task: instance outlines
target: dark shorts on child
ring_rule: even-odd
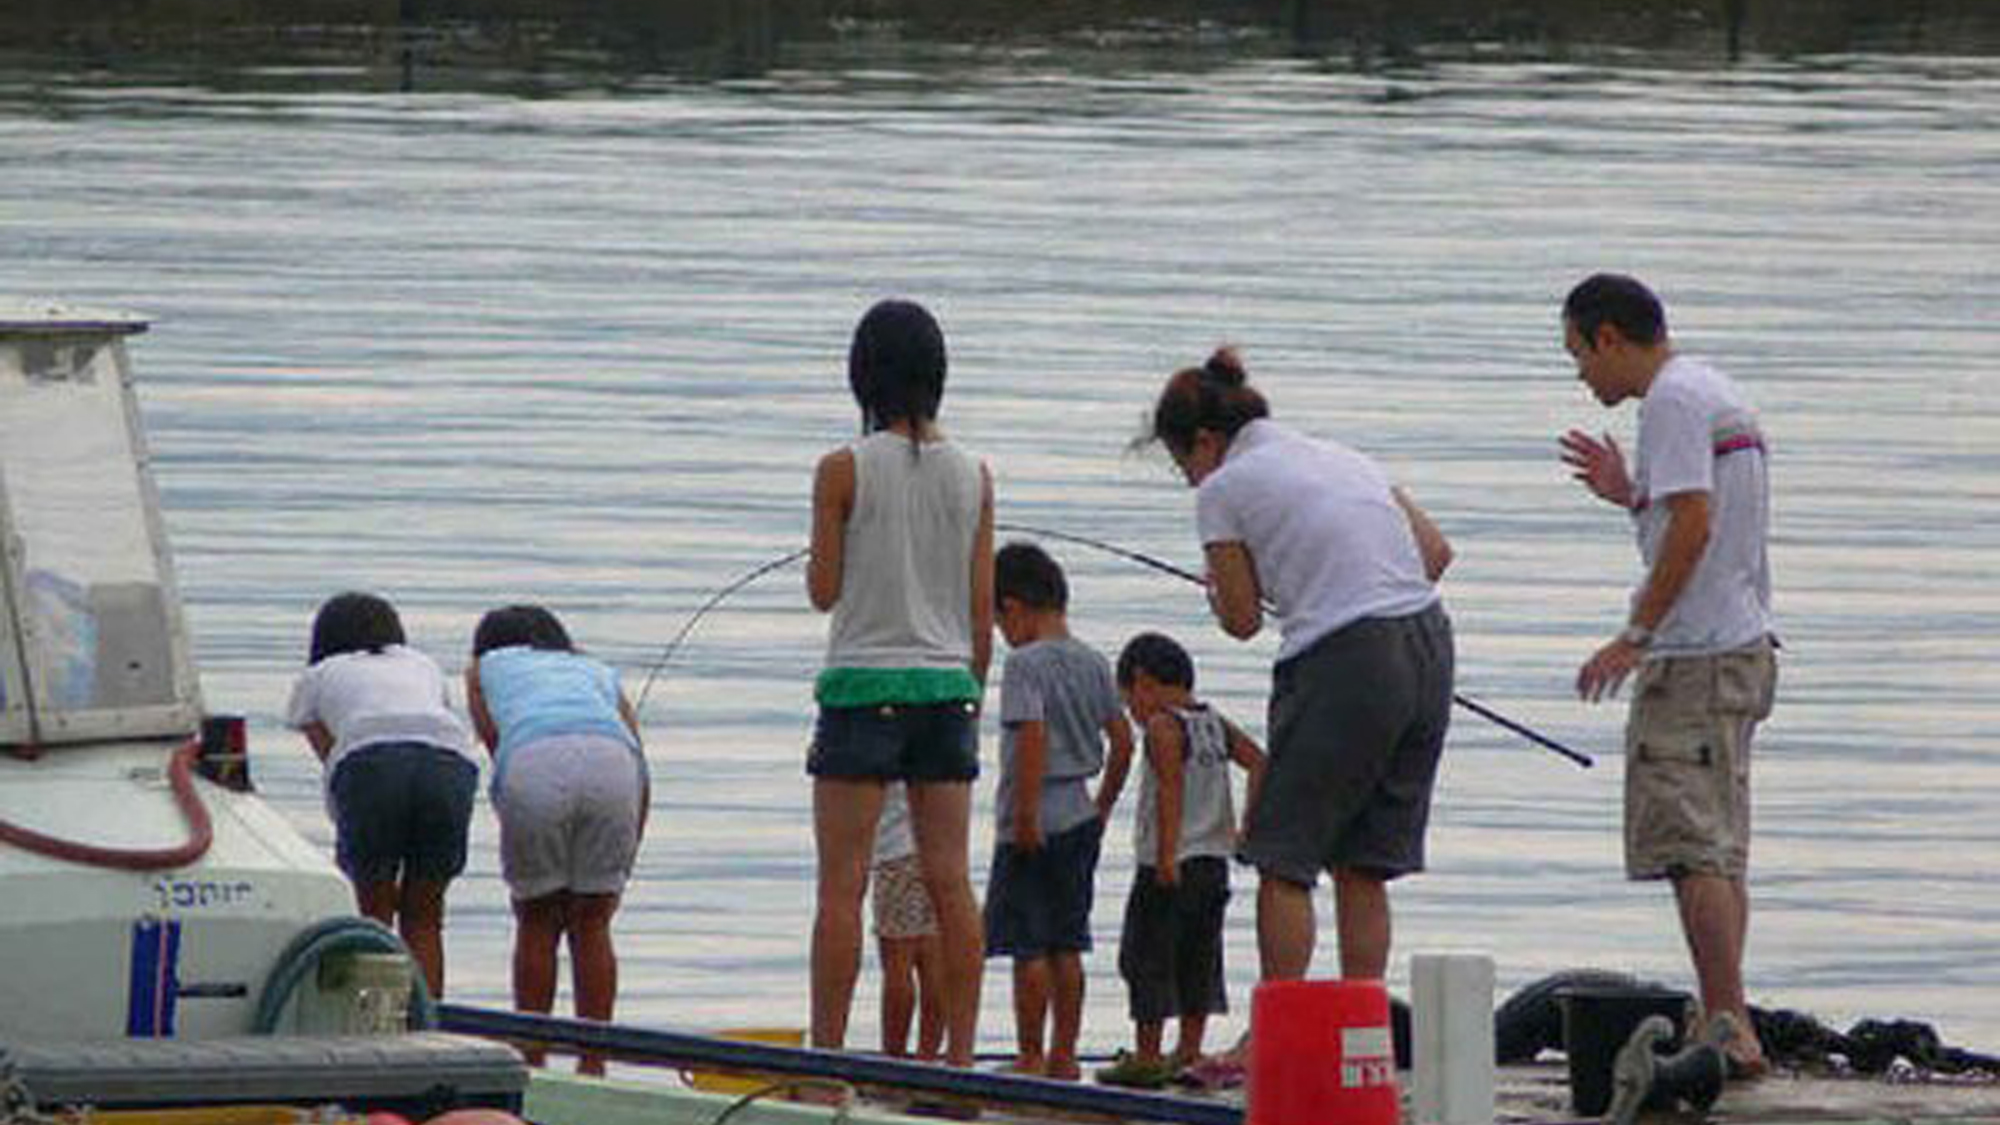
[[[416,741],[369,744],[353,751],[339,761],[330,784],[337,831],[337,863],[357,885],[401,881],[447,882],[463,871],[466,862],[468,830],[479,771],[471,761],[454,751]]]
[[[1246,812],[1244,840],[1236,856],[1263,873],[1311,888],[1322,871],[1345,867],[1388,880],[1424,869],[1424,838],[1432,794],[1450,716],[1454,667],[1453,631],[1441,604],[1404,617],[1362,619],[1330,634],[1275,667],[1269,709],[1269,759],[1257,805]]]
[[[1127,985],[1131,1020],[1137,1023],[1160,1022],[1177,1017],[1225,1013],[1227,1008],[1223,963],[1223,931],[1229,891],[1227,861],[1218,857],[1200,856],[1181,861],[1175,887],[1161,887],[1152,866],[1138,866],[1126,905],[1119,954],[1119,971]]]
[[[1103,828],[1102,820],[1095,818],[1044,839],[1038,850],[1023,851],[1008,843],[997,844],[988,883],[984,914],[987,955],[1031,959],[1064,952],[1085,952],[1091,948],[1090,914]]]
[[[885,704],[851,707],[820,707],[806,768],[810,776],[852,780],[903,780],[913,782],[970,782],[978,776],[977,744],[978,721],[976,705],[968,700],[926,704]]]

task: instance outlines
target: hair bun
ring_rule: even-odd
[[[1226,386],[1239,387],[1247,383],[1247,373],[1239,355],[1233,347],[1225,346],[1217,349],[1205,362],[1202,369],[1208,377]]]

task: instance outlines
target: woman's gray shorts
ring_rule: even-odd
[[[1247,812],[1245,838],[1236,856],[1265,874],[1310,888],[1322,871],[1345,867],[1388,880],[1422,869],[1430,800],[1450,715],[1454,662],[1451,624],[1440,603],[1405,617],[1362,619],[1338,630],[1275,667],[1269,710],[1270,761],[1258,804]]]

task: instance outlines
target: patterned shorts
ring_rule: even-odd
[[[920,863],[914,854],[877,863],[873,867],[871,877],[871,896],[876,937],[884,939],[909,939],[925,937],[939,933],[929,894],[922,881]]]

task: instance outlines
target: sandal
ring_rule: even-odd
[[[1235,1089],[1244,1085],[1247,1075],[1243,1065],[1226,1057],[1210,1056],[1201,1059],[1180,1070],[1175,1077],[1177,1082],[1204,1092],[1214,1092]]]

